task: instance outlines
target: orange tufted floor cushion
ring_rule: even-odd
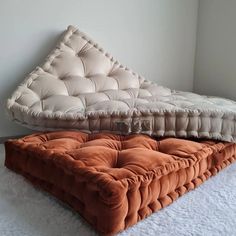
[[[223,168],[235,160],[236,144],[213,141],[194,141],[172,138],[157,140],[145,135],[135,135],[123,136],[104,133],[96,134],[87,134],[75,131],[56,131],[58,132],[41,133],[32,135],[16,140],[10,140],[5,143],[6,153],[5,166],[21,174],[27,178],[34,184],[42,188],[68,204],[81,214],[101,234],[111,235],[123,230],[156,211],[168,205],[180,196],[196,187]]]

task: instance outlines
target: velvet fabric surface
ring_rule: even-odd
[[[105,133],[93,134],[87,134],[76,131],[56,131],[58,132],[39,133],[16,140],[10,140],[5,143],[6,151],[5,166],[23,175],[36,185],[44,189],[71,206],[81,214],[99,233],[109,235],[114,234],[132,225],[156,211],[168,205],[180,196],[196,187],[223,168],[235,160],[236,144],[216,141],[194,141],[172,138],[157,140],[145,135],[134,135],[124,136]]]

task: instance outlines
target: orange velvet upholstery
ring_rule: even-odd
[[[223,168],[235,160],[236,144],[213,141],[194,141],[172,138],[157,140],[145,135],[135,135],[123,136],[104,133],[96,134],[87,134],[76,131],[56,131],[58,132],[41,133],[32,135],[16,140],[10,140],[5,143],[6,151],[5,166],[23,175],[36,185],[44,189],[71,206],[83,216],[100,234],[114,234],[136,223],[156,211],[168,205],[180,196],[196,187]]]

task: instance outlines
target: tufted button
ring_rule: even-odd
[[[83,57],[85,53],[86,52],[83,52],[82,50],[76,53],[77,58],[78,57]]]
[[[63,80],[67,79],[67,77],[63,75],[57,77],[58,79],[63,81]]]

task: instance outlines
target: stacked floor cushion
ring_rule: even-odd
[[[29,179],[33,184],[42,188],[68,204],[81,214],[100,234],[114,234],[125,229],[154,212],[168,205],[180,196],[196,187],[226,166],[235,161],[236,144],[216,141],[195,141],[172,138],[168,138],[157,140],[145,135],[135,135],[123,136],[106,133],[88,134],[77,131],[59,131],[35,134],[16,140],[10,140],[5,143],[6,151],[6,166]]]
[[[55,48],[49,55],[43,64],[32,71],[7,101],[7,109],[11,119],[21,124],[36,130],[75,129],[92,133],[107,131],[120,134],[141,133],[159,137],[164,136],[208,138],[235,142],[236,132],[236,103],[230,100],[214,97],[201,96],[193,93],[170,90],[146,79],[121,64],[89,37],[74,27],[70,25]],[[153,82],[159,78],[152,78]]]

